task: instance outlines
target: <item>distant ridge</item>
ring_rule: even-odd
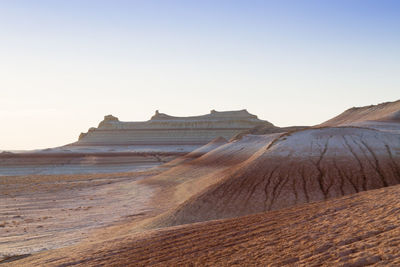
[[[387,102],[376,105],[373,105],[361,107],[354,107],[349,109],[345,111],[339,115],[319,125],[320,126],[334,126],[345,125],[354,123],[358,123],[368,121],[394,122],[400,122],[400,100],[392,102]]]
[[[275,127],[270,122],[258,119],[256,115],[250,114],[246,109],[234,111],[225,111],[221,112],[213,110],[208,114],[199,116],[181,117],[176,117],[162,113],[157,110],[150,120],[139,122],[121,122],[118,118],[111,115],[107,115],[97,128],[90,128],[88,132],[80,134],[79,141],[73,145],[187,145],[203,145],[218,137],[222,137],[228,140],[238,133],[258,126],[264,126]]]

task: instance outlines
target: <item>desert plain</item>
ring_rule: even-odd
[[[115,116],[107,116],[98,126],[81,135],[78,142],[55,148],[25,152],[3,151],[0,155],[0,264],[7,266],[250,266],[400,266],[400,100],[363,107],[351,108],[319,125],[280,128],[243,110],[230,112],[211,111],[208,115],[189,117],[175,117],[157,112],[148,122],[120,122]]]

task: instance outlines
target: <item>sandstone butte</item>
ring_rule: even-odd
[[[228,140],[239,133],[257,126],[261,126],[275,128],[271,123],[259,119],[245,110],[220,112],[213,110],[209,114],[200,116],[184,117],[176,117],[158,112],[147,121],[139,122],[122,122],[117,118],[111,115],[107,115],[97,128],[90,128],[88,132],[80,134],[79,141],[74,145],[183,145],[187,144],[192,145],[203,145],[218,137],[222,137]]]
[[[228,143],[223,137],[184,156],[166,163],[144,179],[137,181],[135,185],[151,189],[153,193],[140,204],[149,208],[145,215],[138,214],[132,219],[94,233],[87,242],[36,254],[10,263],[16,266],[67,266],[71,265],[88,266],[139,266],[148,265],[169,266],[214,265],[223,266],[264,265],[279,266],[399,266],[400,242],[398,237],[400,212],[398,197],[400,185],[400,101],[358,108],[353,108],[326,122],[310,128],[296,128],[271,130],[261,126],[246,130],[248,134],[240,134]]]
[[[112,115],[106,115],[96,128],[90,128],[88,132],[81,134],[78,141],[64,146],[34,151],[15,153],[6,152],[0,153],[0,176],[10,175],[63,174],[104,173],[134,171],[156,166],[192,151],[206,144],[216,138],[221,137],[228,140],[239,133],[259,127],[266,128],[272,131],[279,131],[279,128],[266,121],[259,119],[245,110],[219,112],[212,110],[208,115],[185,117],[174,117],[158,112],[147,121],[139,122],[122,122]]]

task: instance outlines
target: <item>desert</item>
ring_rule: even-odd
[[[95,0],[0,0],[0,267],[195,266],[357,267],[372,266],[400,266],[400,1],[390,0],[252,0],[146,0]]]
[[[398,244],[396,240],[399,217],[396,197],[400,181],[400,122],[397,115],[400,109],[400,101],[355,109],[351,109],[320,125],[309,127],[278,127],[268,123],[222,137],[216,137],[205,145],[191,144],[146,145],[78,144],[73,144],[51,150],[12,154],[3,153],[2,167],[13,165],[14,174],[1,176],[1,241],[2,263],[12,266],[50,266],[193,265],[258,265],[268,263],[274,266],[291,265],[327,265],[356,266],[397,264]],[[35,166],[46,165],[52,173],[36,174],[24,171],[26,162]],[[84,166],[78,172],[76,166]],[[122,163],[124,168],[114,166]]]

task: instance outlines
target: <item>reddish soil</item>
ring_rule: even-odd
[[[360,193],[332,200],[243,217],[192,224],[151,231],[145,233],[132,235],[106,242],[81,245],[42,253],[14,262],[9,266],[164,266],[248,266],[253,265],[288,266],[400,266],[400,260],[400,186],[386,188]]]
[[[291,132],[262,135],[245,135],[228,143],[223,139],[218,139],[207,145],[148,172],[93,175],[1,177],[0,191],[3,204],[0,213],[7,220],[0,225],[0,231],[6,232],[6,240],[2,235],[0,246],[11,252],[2,260],[12,266],[142,266],[146,265],[171,266],[207,265],[212,266],[286,266],[400,266],[400,128],[399,119],[400,101],[361,108],[353,108],[325,123],[325,127],[295,128]],[[18,218],[39,217],[26,223],[34,224],[26,234],[22,232],[23,224],[14,223],[12,215]],[[84,238],[64,237],[62,233],[83,234]],[[70,207],[71,218],[61,211],[65,205]],[[72,206],[77,205],[91,208],[83,211]],[[31,255],[25,255],[45,248],[51,249]],[[54,213],[54,218],[47,217],[46,212]],[[87,226],[92,231],[80,231]],[[14,248],[20,253],[11,253]],[[61,240],[57,246],[51,245]]]
[[[251,137],[252,142],[258,141],[259,150],[246,160],[235,164],[213,178],[211,183],[208,179],[208,186],[204,187],[174,210],[169,212],[155,221],[155,226],[159,227],[176,225],[237,216],[289,207],[300,204],[328,199],[393,185],[400,183],[400,143],[399,135],[373,130],[350,127],[311,129],[289,134],[284,134],[274,138]],[[225,145],[225,151],[229,146],[237,147],[241,142]],[[198,175],[197,181],[205,181],[205,176]],[[232,158],[226,153],[225,161],[229,162]],[[187,177],[182,172],[179,177]]]

